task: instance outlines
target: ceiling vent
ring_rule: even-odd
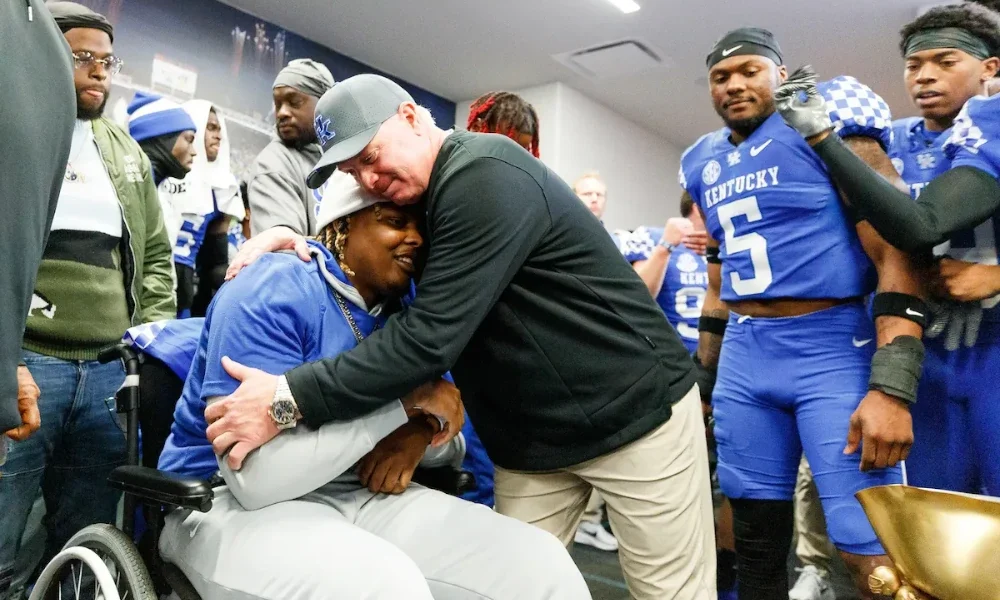
[[[631,75],[656,68],[661,68],[669,64],[662,58],[663,54],[652,48],[649,44],[633,39],[605,43],[580,50],[554,55],[556,60],[579,74],[592,79],[607,79]]]

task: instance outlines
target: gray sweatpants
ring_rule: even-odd
[[[415,485],[400,495],[374,494],[355,485],[333,482],[297,500],[281,502],[253,511],[244,510],[226,487],[217,489],[213,508],[207,513],[178,510],[167,516],[160,545],[163,558],[181,568],[204,600],[322,600],[326,599],[377,600],[425,599],[446,600],[587,600],[591,597],[584,580],[560,540],[540,529],[498,514],[485,507]]]

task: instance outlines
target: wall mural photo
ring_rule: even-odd
[[[311,58],[325,64],[338,81],[359,73],[374,72],[393,78],[411,94],[417,102],[429,108],[440,126],[446,128],[454,126],[455,103],[336,52],[265,21],[213,0],[75,0],[108,17],[115,27],[114,53],[124,60],[123,70],[114,77],[107,115],[123,125],[127,118],[126,107],[136,91],[153,91],[180,102],[195,98],[210,100],[224,114],[231,142],[233,171],[242,179],[251,161],[274,136],[274,113],[271,97],[271,86],[278,71],[291,59]]]

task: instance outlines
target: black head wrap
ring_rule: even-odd
[[[112,25],[104,16],[78,3],[65,1],[51,2],[46,4],[57,25],[63,33],[74,28],[91,28],[101,30],[108,34],[112,42],[114,38]]]
[[[707,66],[710,70],[717,63],[729,57],[741,55],[751,55],[762,56],[770,59],[778,65],[783,65],[783,60],[781,50],[772,33],[766,29],[751,27],[744,27],[729,32],[717,41],[706,59]]]

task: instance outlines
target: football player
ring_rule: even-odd
[[[709,81],[714,107],[727,126],[698,140],[681,158],[680,184],[701,210],[708,232],[709,285],[700,322],[699,362],[708,370],[718,367],[713,399],[720,485],[734,507],[740,600],[788,600],[786,561],[792,536],[794,486],[802,453],[813,467],[830,534],[866,599],[872,597],[866,579],[876,565],[889,563],[854,493],[867,487],[900,482],[899,461],[905,457],[913,440],[908,404],[915,396],[923,350],[921,342],[924,309],[917,276],[908,256],[885,243],[867,223],[850,220],[821,161],[775,111],[774,91],[787,78],[781,52],[770,31],[742,27],[723,36],[708,55]],[[824,84],[823,99],[847,145],[886,176],[897,176],[884,150],[890,142],[891,115],[883,100],[854,78],[840,77]],[[863,302],[878,280],[874,324]],[[917,375],[908,377],[886,366],[915,366]]]
[[[708,282],[707,264],[703,255],[697,253],[683,243],[699,234],[704,236],[704,225],[690,198],[684,197],[681,203],[681,218],[672,218],[661,228],[643,226],[636,229],[625,244],[625,256],[642,278],[684,343],[692,353],[696,351],[698,340],[697,326],[703,305]]]
[[[894,245],[909,251],[926,251],[937,244],[936,253],[944,256],[933,271],[931,288],[944,300],[936,303],[932,334],[946,328],[945,339],[932,341],[913,417],[919,440],[908,462],[912,484],[1000,495],[1000,449],[993,441],[1000,422],[998,395],[991,384],[982,382],[981,374],[1000,369],[1000,353],[996,350],[1000,336],[1000,268],[997,264],[995,213],[1000,207],[1000,187],[998,183],[1000,151],[1000,99],[982,96],[1000,68],[1000,16],[990,11],[968,3],[933,9],[903,29],[901,46],[906,62],[906,82],[922,117],[897,123],[893,157],[916,202],[883,181],[841,148],[834,137],[824,138],[829,122],[819,115],[816,91],[807,77],[787,87],[781,105],[785,119],[810,140],[858,214],[863,216]],[[805,99],[794,92],[805,90]]]

